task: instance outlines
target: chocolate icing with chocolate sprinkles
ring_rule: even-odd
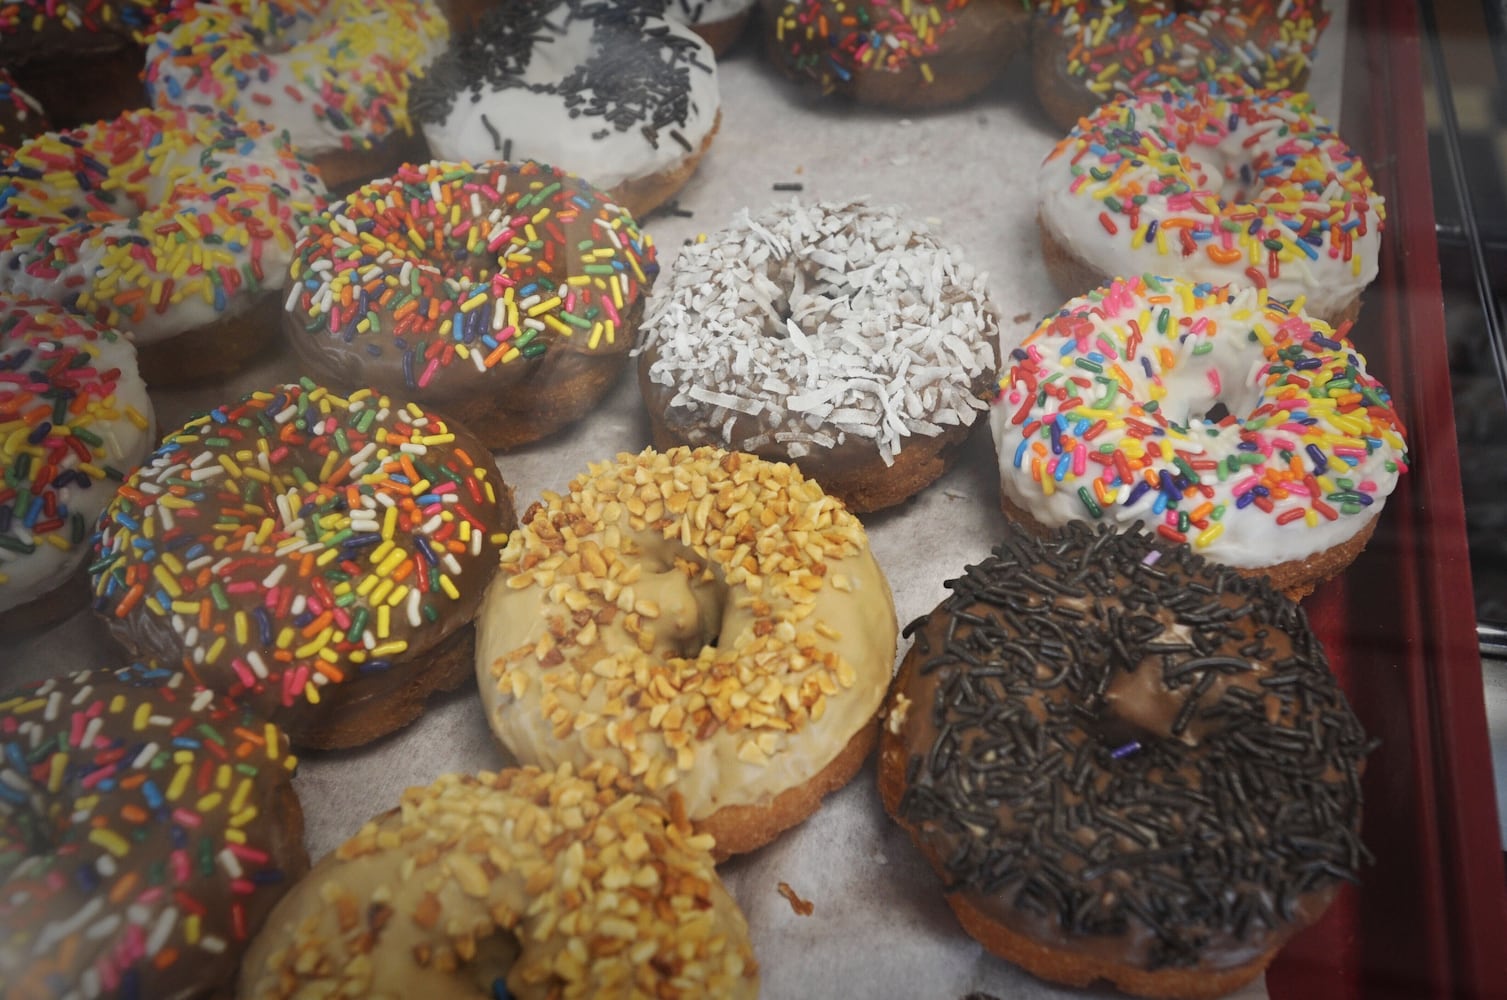
[[[1013,536],[946,586],[953,592],[936,610],[905,629],[917,637],[892,694],[883,765],[905,773],[895,817],[910,830],[953,893],[1012,931],[1072,953],[1111,957],[1142,969],[1223,969],[1244,964],[1318,917],[1338,886],[1370,859],[1359,837],[1362,761],[1372,745],[1343,698],[1302,610],[1259,580],[1249,579],[1135,529],[1122,535],[1076,522],[1053,537]]]

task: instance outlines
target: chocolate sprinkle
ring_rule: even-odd
[[[618,132],[639,129],[654,143],[658,132],[685,125],[690,115],[690,72],[712,72],[696,58],[698,41],[674,34],[658,17],[663,5],[652,0],[516,0],[489,9],[471,33],[457,39],[410,91],[409,110],[422,123],[443,123],[463,94],[476,101],[484,91],[520,88],[560,97],[569,117],[592,116]],[[537,46],[553,43],[571,23],[589,21],[593,32],[593,55],[559,82],[531,84],[523,80]],[[669,135],[684,147],[689,145],[677,131]]]
[[[1122,535],[1076,522],[1052,538],[1012,537],[948,585],[952,596],[906,631],[918,633],[907,663],[912,718],[904,732],[935,730],[928,747],[909,734],[906,788],[897,813],[935,860],[947,886],[1015,927],[1045,927],[1048,935],[1124,939],[1132,959],[1150,969],[1195,967],[1219,951],[1248,956],[1295,919],[1308,923],[1328,898],[1303,899],[1351,880],[1370,857],[1359,838],[1361,762],[1372,746],[1341,693],[1302,610],[1266,585],[1149,536],[1138,526]]]

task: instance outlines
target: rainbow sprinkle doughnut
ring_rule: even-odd
[[[1148,91],[1099,109],[1056,146],[1039,171],[1040,224],[1049,264],[1074,279],[1062,291],[1073,295],[1116,275],[1154,273],[1217,284],[1255,285],[1333,325],[1352,317],[1361,292],[1375,276],[1385,206],[1362,162],[1315,111],[1308,95],[1199,88]]]
[[[648,285],[659,271],[652,241],[625,211],[578,177],[539,163],[470,165],[438,162],[404,166],[394,177],[370,183],[310,221],[296,245],[284,323],[290,342],[315,375],[343,385],[369,385],[437,406],[473,427],[490,448],[512,447],[533,440],[590,411],[626,364]]]
[[[45,112],[34,98],[16,85],[9,72],[0,68],[0,148],[13,147],[29,138],[47,132],[50,128]]]
[[[324,187],[289,147],[286,136],[261,123],[243,123],[203,110],[139,110],[74,131],[47,134],[24,144],[0,168],[0,290],[54,301],[131,334],[139,345],[163,340],[249,310],[264,292],[282,288],[296,228],[323,198]]]
[[[296,763],[277,728],[187,683],[183,674],[137,667],[74,674],[0,695],[0,976],[9,998],[116,997],[192,997],[229,995],[239,957],[278,899],[306,869],[301,812],[289,780]]]
[[[1299,89],[1307,78],[1310,54],[1329,18],[1317,0],[1035,0],[1032,29],[1037,91],[1050,114],[1063,128],[1113,97],[1176,83],[1191,84],[1219,78],[1236,78],[1252,88]]]
[[[137,368],[134,348],[121,334],[94,325],[48,302],[0,300],[0,502],[0,617],[66,584],[85,559],[95,519],[112,498],[116,485],[146,457],[153,442],[153,410]]]
[[[481,446],[463,430],[417,408],[363,390],[345,398],[306,382],[252,394],[176,430],[126,484],[101,518],[93,574],[96,607],[118,639],[144,659],[183,666],[206,686],[254,704],[302,745],[347,745],[380,735],[345,713],[410,681],[414,669],[439,674],[441,657],[454,654],[470,666],[469,624],[513,520],[510,497]],[[421,697],[408,715],[381,731],[406,723],[421,709]]]
[[[1366,372],[1365,362],[1340,331],[1288,309],[1261,290],[1217,288],[1150,276],[1119,280],[1069,303],[1016,349],[991,416],[1005,508],[1051,528],[1074,520],[1145,521],[1166,539],[1190,544],[1205,557],[1241,569],[1264,569],[1311,557],[1343,544],[1371,526],[1406,466],[1403,431],[1385,388]]]
[[[328,0],[223,0],[191,8],[177,25],[155,38],[149,48],[145,80],[152,102],[156,107],[206,104],[244,118],[263,119],[287,130],[296,149],[310,157],[336,150],[367,149],[393,133],[412,133],[407,106],[408,86],[447,45],[449,26],[433,0]]]

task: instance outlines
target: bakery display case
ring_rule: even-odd
[[[327,216],[312,224],[319,250],[368,280],[386,266],[412,289],[415,303],[397,317],[401,323],[439,297],[414,276],[443,256],[457,267],[484,267],[486,256],[463,231],[456,244],[423,243],[420,206],[431,195],[453,213],[452,227],[480,189],[497,199],[489,224],[499,226],[478,237],[510,248],[528,271],[491,327],[480,297],[457,299],[454,318],[427,316],[439,334],[470,346],[423,355],[368,348],[364,356],[337,355],[299,339],[324,322],[334,332],[364,322],[381,327],[376,307],[368,311],[367,291],[333,275],[342,269],[301,256],[268,314],[255,312],[263,342],[236,345],[246,356],[218,356],[201,341],[197,348],[212,356],[177,385],[146,379],[157,434],[177,449],[212,442],[203,462],[183,466],[165,462],[129,492],[99,529],[88,568],[95,576],[93,607],[40,626],[0,633],[0,689],[127,662],[119,638],[159,653],[172,646],[161,625],[118,625],[140,602],[165,599],[169,614],[210,635],[222,614],[221,639],[246,653],[237,691],[245,705],[189,699],[224,726],[242,761],[263,745],[282,767],[284,743],[291,739],[298,765],[291,781],[303,814],[301,837],[320,878],[329,878],[331,858],[361,857],[415,816],[422,831],[461,831],[456,838],[497,836],[497,828],[475,818],[477,787],[443,775],[495,772],[563,733],[618,741],[623,730],[600,723],[601,703],[563,722],[553,716],[549,690],[578,683],[550,671],[560,667],[556,644],[587,646],[617,614],[587,602],[602,597],[634,622],[629,643],[682,594],[643,582],[627,595],[582,583],[569,637],[548,627],[543,594],[594,577],[586,558],[570,547],[644,531],[635,503],[685,513],[683,541],[712,546],[706,515],[697,521],[696,504],[734,478],[747,494],[747,507],[799,521],[803,541],[784,552],[781,572],[798,576],[809,568],[824,608],[833,588],[882,590],[887,580],[894,616],[886,618],[882,602],[865,611],[841,611],[850,638],[840,652],[858,665],[814,680],[807,703],[799,684],[773,687],[771,714],[789,703],[803,721],[824,690],[868,686],[862,717],[870,719],[883,696],[886,672],[897,668],[918,638],[899,629],[919,620],[950,594],[944,583],[984,560],[1001,541],[1027,532],[1016,523],[1025,501],[1003,496],[990,406],[1030,407],[1031,397],[1008,400],[1008,384],[1001,390],[998,375],[1031,357],[1022,344],[1066,299],[1056,283],[1054,251],[1038,226],[1037,176],[1042,162],[1066,133],[1032,95],[1040,70],[1023,39],[1030,19],[1004,0],[972,0],[974,8],[1000,3],[1003,19],[976,27],[975,50],[963,52],[974,94],[929,106],[928,80],[916,78],[886,94],[890,108],[820,94],[809,83],[814,78],[827,90],[847,89],[841,65],[814,64],[798,47],[784,64],[768,51],[759,20],[786,16],[772,3],[740,35],[723,23],[713,73],[687,43],[675,42],[678,64],[713,79],[721,110],[673,140],[692,156],[675,175],[649,184],[627,181],[611,162],[602,187],[611,187],[623,203],[649,206],[635,217],[578,182],[543,168],[401,167],[390,185],[378,189],[344,185],[354,222]],[[1338,764],[1363,799],[1354,873],[1338,862],[1337,892],[1321,918],[1289,939],[1263,974],[1238,988],[1237,997],[1507,997],[1507,877],[1499,824],[1487,697],[1507,689],[1507,592],[1494,504],[1502,480],[1499,420],[1507,422],[1507,341],[1503,329],[1503,187],[1482,186],[1486,157],[1473,130],[1478,119],[1490,136],[1492,99],[1500,137],[1507,94],[1503,9],[1498,3],[1464,11],[1431,0],[1327,0],[1329,22],[1302,71],[1318,112],[1335,123],[1385,201],[1384,224],[1378,216],[1347,217],[1345,233],[1374,234],[1377,275],[1363,290],[1356,313],[1341,292],[1315,290],[1315,301],[1333,299],[1335,325],[1354,315],[1347,339],[1365,364],[1345,359],[1345,335],[1301,339],[1301,352],[1331,347],[1368,406],[1390,400],[1405,431],[1405,459],[1400,454],[1333,491],[1336,502],[1358,512],[1377,497],[1386,507],[1349,567],[1332,577],[1280,587],[1299,596],[1326,661],[1372,745],[1359,764]],[[991,953],[959,926],[939,877],[881,801],[880,765],[870,750],[881,724],[899,733],[904,715],[865,725],[833,764],[849,781],[831,778],[795,818],[753,831],[714,825],[697,804],[698,787],[687,778],[662,807],[650,804],[626,820],[700,879],[711,868],[702,841],[709,828],[737,856],[717,858],[716,873],[725,887],[707,897],[706,908],[721,917],[741,911],[760,972],[759,995],[770,997],[1081,997],[1111,995],[1105,987],[1071,988],[1034,977]],[[406,380],[414,405],[355,407],[349,422],[312,418],[311,443],[303,442],[329,460],[320,474],[333,482],[350,465],[335,454],[380,454],[387,463],[365,502],[354,485],[321,493],[320,477],[305,475],[299,489],[337,506],[267,514],[301,525],[337,509],[343,517],[364,502],[326,563],[352,562],[349,545],[385,545],[370,561],[388,569],[362,584],[350,576],[321,579],[346,588],[281,610],[301,639],[284,641],[262,607],[275,609],[281,575],[261,568],[254,580],[226,561],[214,562],[213,575],[200,572],[207,595],[203,606],[178,607],[184,569],[200,552],[178,560],[174,516],[144,528],[152,498],[226,472],[244,478],[237,427],[259,423],[275,432],[321,407],[313,380]],[[928,313],[903,292],[881,331],[853,319],[848,331],[856,345],[813,347],[801,330],[803,316],[780,310],[760,288],[759,254],[796,243],[806,234],[853,227],[863,247],[882,256],[894,242],[924,259],[931,289],[946,289]],[[525,368],[550,337],[576,336],[596,345],[632,343],[633,330],[646,312],[662,326],[678,315],[684,328],[762,305],[810,364],[874,384],[864,403],[832,403],[813,384],[778,383],[773,392],[827,415],[809,425],[775,435],[750,432],[734,415],[751,407],[747,372],[761,361],[734,354],[721,363],[680,329],[641,336],[640,350],[612,368],[580,354],[562,369]],[[833,468],[830,490],[856,514],[817,493],[800,493],[808,508],[760,493],[766,483],[736,466],[702,462],[674,501],[673,491],[638,497],[657,460],[631,457],[648,448],[704,443],[722,432],[766,458],[777,443],[798,463],[825,444],[841,440],[827,428],[867,407],[871,424],[908,422],[936,440],[936,449],[908,463],[887,452],[876,487],[851,485],[839,460]],[[22,710],[45,710],[0,696],[0,743],[11,749],[0,774],[0,969],[23,970],[85,924],[51,917],[57,927],[43,950],[23,927],[5,924],[43,880],[48,849],[42,846],[38,824],[23,815],[56,790],[69,764],[58,764],[56,775],[23,751],[18,733],[30,732]],[[486,75],[475,63],[517,43],[517,33],[481,30],[460,2],[448,7],[462,53],[415,90],[415,121],[440,122],[452,149],[493,149],[499,157],[524,146],[524,123],[466,103],[464,82]],[[376,728],[311,723],[310,704],[344,699],[338,678],[316,684],[309,671],[284,673],[274,650],[307,649],[316,669],[321,628],[329,632],[327,666],[354,652],[353,671],[377,672],[408,653],[394,637],[415,638],[438,621],[441,638],[416,658],[435,680]],[[201,925],[217,927],[198,901],[184,902],[171,919],[154,917],[117,964],[71,983],[65,971],[27,981],[38,990],[17,996],[130,995],[145,983],[169,991],[173,979],[143,980],[128,968],[180,930],[180,916],[197,942]],[[606,124],[625,114],[640,122],[637,90],[604,95],[576,82],[564,85],[576,111],[549,136],[551,148],[570,156],[580,142],[598,142]],[[701,618],[746,598],[751,608],[766,599],[754,570],[686,590],[692,622],[679,640],[701,649],[707,664],[727,645]],[[441,598],[418,600],[479,574],[476,563],[501,559],[509,580],[466,606],[507,609],[507,625],[485,624],[458,640]],[[495,946],[505,933],[447,951],[440,965],[459,965],[472,995],[513,996],[499,971],[515,961],[509,947]],[[919,332],[916,364],[934,373],[921,393],[897,389],[901,376],[861,353]],[[394,524],[418,536],[447,510],[467,523],[448,550],[414,542],[411,569],[393,546]],[[576,281],[554,284],[551,254],[538,234],[559,224],[587,265]],[[128,816],[102,814],[90,820],[95,846],[122,851],[145,827]],[[248,206],[263,194],[261,169],[277,155],[246,168],[216,194]],[[457,885],[483,896],[498,866],[448,861]],[[14,451],[5,486],[16,490],[34,421],[17,435],[0,420],[0,440]],[[663,761],[641,756],[627,768],[660,792],[674,785],[652,777],[674,772],[674,748]],[[479,672],[495,688],[478,695],[476,659],[513,664],[526,644],[540,673],[523,677],[513,668],[487,664]],[[1209,543],[1221,532],[1189,523],[1163,522],[1162,543],[1205,537]],[[682,421],[689,397],[720,413],[717,427],[692,429]],[[825,640],[765,629],[759,641],[799,646],[804,657]],[[508,543],[512,521],[547,524],[545,542]],[[1094,434],[1087,421],[1053,430],[1048,416],[1033,427],[1054,446],[1067,434]],[[543,802],[551,793],[531,777],[508,807],[514,820],[527,801]],[[1263,286],[1277,279],[1278,249],[1259,250],[1253,270]],[[1140,751],[1141,744],[1118,730],[1104,751],[1116,761]],[[297,215],[308,178],[299,173],[276,211]],[[97,918],[97,900],[114,892],[83,883],[75,902]],[[343,922],[345,887],[310,905]],[[542,895],[538,859],[510,893]],[[174,433],[200,415],[264,390],[263,397]],[[295,943],[258,946],[258,961],[268,961],[268,951],[303,946],[291,922],[277,928]],[[1366,741],[1330,715],[1311,725],[1345,731],[1344,743],[1365,747]],[[513,381],[466,382],[518,359]],[[822,268],[863,267],[829,254],[810,265],[813,284]],[[726,754],[747,764],[766,744],[734,743]],[[205,860],[262,871],[240,850]],[[835,207],[863,216],[863,224],[831,223],[823,212]],[[384,144],[400,160],[418,143],[416,133]],[[538,823],[558,824],[561,838],[572,828],[570,805]],[[271,140],[244,126],[225,149]],[[405,227],[388,231],[378,216],[402,204]],[[150,358],[155,371],[173,370],[174,358],[158,344]],[[336,148],[338,170],[362,175],[348,148]],[[1370,444],[1392,430],[1384,420],[1356,433]],[[240,545],[257,536],[261,521],[227,532]],[[401,895],[408,879],[381,872],[386,893]],[[879,266],[854,288],[888,288]],[[385,601],[400,585],[415,582],[412,601]],[[859,522],[872,555],[848,548]],[[1102,512],[1091,490],[1074,490],[1097,519]],[[1085,354],[1079,360],[1103,370],[1117,357]],[[1496,762],[1507,773],[1507,737],[1497,736]],[[427,25],[415,48],[435,45],[440,30]],[[568,572],[550,560],[561,551],[578,557]],[[166,69],[148,77],[147,87],[168,90]],[[157,906],[158,897],[134,885],[141,907]],[[1120,207],[1093,223],[1113,232]],[[509,491],[516,511],[489,512]],[[228,935],[243,931],[246,912],[236,910]],[[703,709],[719,696],[715,684],[701,689]],[[113,791],[114,771],[88,779]],[[965,327],[983,328],[984,340],[967,343]],[[110,588],[112,573],[142,593]],[[906,436],[879,434],[881,452]],[[537,702],[524,696],[531,683],[547,690]],[[588,207],[587,228],[575,229],[578,207]],[[0,370],[0,416],[7,402],[7,383]],[[467,362],[459,372],[445,368],[457,352]],[[429,248],[410,260],[399,259],[417,243]],[[1020,49],[999,73],[1002,49]],[[248,515],[221,508],[222,524]],[[555,25],[530,23],[528,32],[552,33]],[[598,555],[604,577],[617,555]],[[495,447],[496,470],[485,469],[485,453]],[[1476,71],[1497,73],[1494,92]],[[760,695],[740,690],[739,710]],[[0,153],[0,165],[17,177],[8,153]],[[359,101],[344,109],[346,118],[360,118]],[[1133,291],[1167,298],[1159,285]],[[594,793],[573,785],[572,803]],[[734,995],[722,979],[711,995]],[[1244,509],[1259,496],[1230,497]],[[590,484],[571,484],[594,465]],[[1286,311],[1266,315],[1276,325],[1284,324]],[[431,966],[432,953],[414,957],[419,966]],[[507,709],[528,717],[499,722]],[[620,809],[599,796],[604,815]],[[748,541],[730,531],[728,548]],[[364,827],[386,813],[380,837],[376,827]],[[180,54],[198,39],[175,41]],[[805,563],[813,546],[826,556]],[[690,691],[701,679],[677,678]]]

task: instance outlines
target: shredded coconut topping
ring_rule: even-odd
[[[870,206],[861,199],[846,203],[790,204],[753,217],[745,208],[728,229],[682,250],[668,281],[661,281],[650,298],[638,352],[650,354],[649,381],[678,390],[669,403],[671,420],[721,430],[720,445],[749,452],[772,442],[786,446],[791,459],[842,444],[849,435],[873,442],[888,465],[910,435],[934,436],[948,426],[971,423],[987,405],[974,386],[996,367],[997,312],[985,293],[985,277],[922,228],[913,227],[893,209]]]

